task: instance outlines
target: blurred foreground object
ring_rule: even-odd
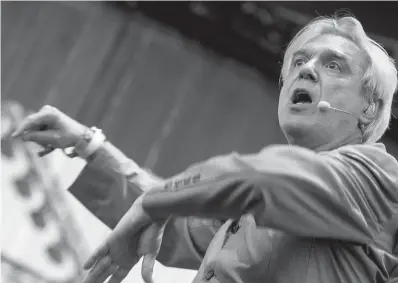
[[[60,188],[58,180],[45,159],[38,159],[37,154],[39,147],[10,137],[15,128],[27,114],[19,104],[12,102],[5,102],[1,107],[1,152],[2,176],[1,217],[2,224],[1,239],[1,258],[2,266],[1,281],[9,283],[51,282],[64,283],[80,283],[83,277],[82,263],[88,254],[88,250],[84,244],[79,230],[67,206],[65,198],[66,193]]]

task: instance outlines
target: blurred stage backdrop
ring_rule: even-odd
[[[80,282],[82,275],[81,264],[110,231],[84,209],[78,202],[65,192],[84,165],[84,161],[66,159],[59,151],[39,161],[34,156],[36,148],[10,140],[9,136],[18,119],[46,104],[55,106],[88,126],[94,125],[103,129],[112,142],[140,164],[165,177],[179,172],[192,163],[214,155],[237,151],[243,153],[259,151],[265,144],[286,143],[277,123],[278,77],[284,48],[297,30],[315,16],[332,13],[341,8],[348,8],[361,20],[370,35],[381,42],[391,55],[398,59],[398,35],[392,27],[398,26],[392,2],[246,2],[1,2],[1,51],[2,137],[1,236],[2,282],[11,283],[48,282],[71,283]],[[156,283],[178,282],[191,282],[195,271],[171,269],[156,264],[154,276]],[[398,122],[393,120],[391,129],[383,140],[391,153],[398,157]],[[124,282],[142,282],[138,265]]]

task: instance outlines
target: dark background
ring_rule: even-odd
[[[342,8],[349,8],[362,23],[371,36],[380,41],[394,58],[398,57],[395,2],[118,2],[1,2],[2,48],[2,100],[15,100],[34,112],[45,104],[53,105],[87,125],[95,125],[103,129],[111,141],[139,163],[164,176],[176,173],[192,163],[214,155],[237,151],[244,153],[259,151],[265,144],[286,143],[277,123],[278,76],[284,48],[298,29],[314,16],[331,14]],[[398,157],[398,127],[395,119],[390,131],[383,140],[391,153]]]

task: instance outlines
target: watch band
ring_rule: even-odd
[[[106,141],[106,137],[105,136],[100,129],[94,127],[90,128],[92,129],[94,133],[91,138],[91,139],[87,145],[83,150],[81,154],[82,157],[86,159],[99,149],[104,142]]]
[[[71,153],[68,153],[64,151],[65,154],[70,157],[74,157],[78,156],[82,158],[86,159],[91,156],[94,152],[98,150],[105,141],[106,139],[105,135],[103,134],[101,130],[95,127],[90,127],[92,128],[87,128],[86,130],[80,138]]]

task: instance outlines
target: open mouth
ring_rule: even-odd
[[[299,104],[312,103],[312,101],[311,97],[307,91],[303,89],[296,89],[293,94],[292,99],[292,103],[295,104]]]

